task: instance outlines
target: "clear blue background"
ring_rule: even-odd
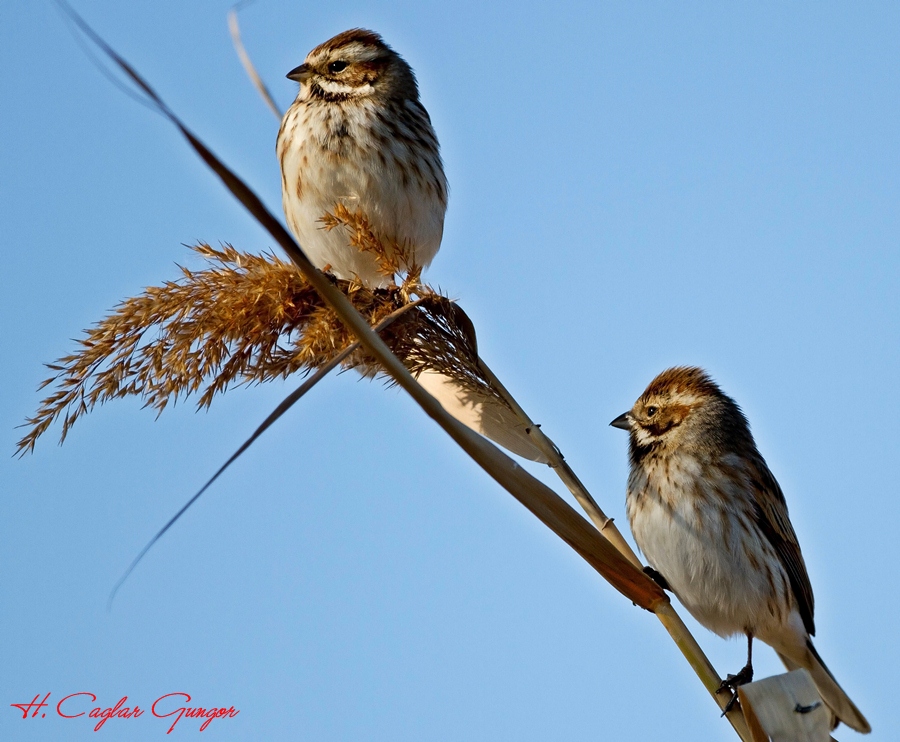
[[[627,408],[655,374],[674,364],[702,364],[744,406],[765,456],[785,490],[817,597],[817,647],[883,741],[895,738],[897,631],[900,209],[900,7],[895,3],[609,3],[285,2],[264,0],[241,13],[245,44],[283,107],[296,89],[284,76],[319,42],[354,25],[377,29],[414,67],[440,139],[452,190],[443,248],[426,277],[461,301],[477,325],[482,353],[625,531],[626,439],[607,422]],[[61,449],[54,428],[24,460],[1,457],[0,738],[14,740],[97,739],[86,720],[21,720],[9,704],[91,690],[106,707],[124,695],[144,708],[165,692],[188,691],[198,706],[234,705],[241,713],[204,731],[204,740],[371,740],[736,739],[656,619],[632,606],[464,456],[404,394],[345,375],[329,379],[263,437],[147,556],[107,613],[107,591],[140,548],[297,382],[232,391],[200,415],[186,402],[157,419],[134,399],[110,404],[79,422]],[[181,245],[201,239],[259,252],[273,245],[165,122],[117,91],[85,56],[50,2],[10,0],[0,5],[0,218],[3,245],[1,446],[11,455],[21,421],[38,407],[42,365],[72,350],[74,338],[121,299],[178,275],[175,263],[198,264]],[[174,109],[280,213],[280,181],[273,149],[277,124],[245,77],[228,39],[225,1],[82,2],[76,6],[157,88]],[[109,723],[100,734],[107,740],[164,740],[165,723],[146,717]],[[695,629],[721,673],[741,667],[745,648]],[[781,671],[772,651],[758,648],[757,677]],[[172,738],[194,739],[199,725],[183,719]]]

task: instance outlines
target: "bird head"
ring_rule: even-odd
[[[609,425],[629,431],[632,445],[640,448],[659,447],[670,449],[701,441],[705,444],[721,443],[723,435],[750,435],[746,420],[736,403],[723,393],[705,371],[696,367],[675,367],[664,371],[655,378],[637,400],[632,409],[613,420]]]
[[[379,95],[407,97],[415,99],[418,95],[414,73],[407,63],[374,32],[362,29],[351,29],[340,34],[318,46],[309,53],[304,63],[287,74],[289,79],[299,82],[301,86],[300,97],[337,101],[370,97]]]

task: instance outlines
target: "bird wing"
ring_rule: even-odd
[[[774,548],[788,575],[805,628],[811,636],[815,635],[814,620],[814,596],[805,564],[797,538],[789,518],[786,502],[781,488],[765,463],[760,457],[752,468],[752,474],[754,478],[752,492],[765,493],[762,497],[756,496],[756,516],[758,525]]]

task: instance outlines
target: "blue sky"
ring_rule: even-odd
[[[892,739],[894,692],[885,675],[900,657],[896,627],[897,505],[900,234],[900,8],[896,4],[540,3],[295,3],[261,0],[241,14],[245,43],[283,108],[296,90],[284,77],[314,45],[351,26],[375,28],[413,65],[442,146],[452,193],[443,246],[426,277],[460,301],[477,325],[482,354],[625,531],[626,439],[606,423],[627,408],[655,374],[674,364],[702,364],[745,409],[760,447],[786,494],[816,595],[817,648],[876,729],[871,739]],[[139,549],[297,382],[230,391],[203,414],[185,402],[156,419],[135,400],[112,403],[79,422],[61,449],[53,428],[29,457],[0,462],[4,512],[0,525],[0,737],[18,740],[95,739],[86,719],[19,719],[9,704],[90,691],[107,707],[126,695],[144,708],[166,693],[188,692],[196,705],[240,708],[238,717],[214,722],[202,739],[417,740],[736,739],[654,617],[632,606],[475,466],[403,393],[345,374],[321,385],[262,438],[149,554],[106,612],[107,592]],[[1,440],[11,455],[23,419],[37,408],[44,364],[72,350],[74,338],[121,299],[177,275],[176,263],[197,264],[182,245],[202,239],[260,252],[273,245],[165,122],[117,91],[84,55],[51,3],[17,1],[1,5],[0,215],[4,260]],[[251,88],[233,52],[224,20],[230,3],[193,0],[105,1],[77,3],[76,8],[149,79],[172,107],[280,213],[274,119]],[[114,740],[163,740],[166,724],[148,716],[108,723],[99,734]],[[742,641],[726,642],[697,627],[695,633],[720,672],[735,672],[744,662]],[[781,671],[771,650],[757,648],[757,677]],[[198,725],[183,719],[172,736],[194,738]],[[559,490],[547,468],[529,467]]]

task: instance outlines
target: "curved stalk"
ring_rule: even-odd
[[[557,446],[527,414],[483,360],[479,357],[479,365],[490,383],[525,425],[527,431],[537,446],[547,457],[551,466],[600,532],[632,564],[643,571],[643,565],[614,523],[604,512],[568,464]],[[709,693],[723,712],[730,698],[727,694],[717,694],[722,679],[669,601],[656,604],[653,611]],[[739,706],[735,705],[725,715],[743,742],[751,742],[750,732]]]

